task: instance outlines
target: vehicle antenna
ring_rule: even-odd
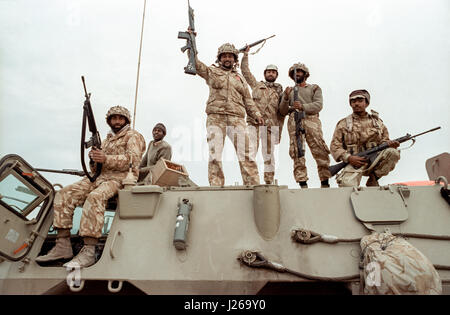
[[[143,16],[142,20],[141,33],[140,41],[139,54],[138,60],[137,75],[136,83],[135,98],[134,106],[133,123],[133,129],[135,129],[136,113],[137,98],[138,92],[138,88],[140,69],[141,55],[143,38],[144,24],[145,16],[146,4],[146,0],[144,0]]]

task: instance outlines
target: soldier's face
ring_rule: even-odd
[[[109,123],[112,130],[116,133],[119,131],[126,125],[127,121],[125,117],[121,115],[112,115],[110,118]]]
[[[304,71],[300,69],[296,69],[295,79],[296,83],[302,83],[305,79],[305,73]]]
[[[264,74],[265,76],[266,81],[271,82],[275,82],[276,78],[277,80],[278,72],[275,70],[266,70]]]
[[[152,132],[154,140],[157,141],[158,141],[164,138],[164,134],[162,129],[158,128],[154,128]]]
[[[357,114],[361,114],[365,113],[368,104],[365,98],[358,98],[350,100],[350,105],[352,108],[354,113]]]
[[[235,58],[234,54],[230,53],[222,53],[220,56],[220,62],[225,68],[230,69],[232,68],[235,62]]]

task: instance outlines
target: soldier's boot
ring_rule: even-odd
[[[301,188],[304,189],[308,188],[307,181],[302,181],[298,182]]]
[[[63,265],[64,267],[69,268],[79,268],[88,267],[92,265],[96,262],[95,255],[95,244],[97,243],[97,239],[91,238],[84,238],[84,242],[85,244],[80,251],[76,257],[74,258],[69,262]]]
[[[328,179],[321,181],[321,188],[330,188],[329,181]]]
[[[56,240],[56,245],[45,255],[39,256],[34,260],[39,263],[43,263],[55,261],[60,260],[65,260],[69,259],[73,257],[73,252],[70,240],[70,237],[58,237]]]
[[[378,179],[375,174],[371,173],[369,176],[368,181],[367,179],[366,185],[367,187],[374,186],[379,186]]]

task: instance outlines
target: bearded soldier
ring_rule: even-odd
[[[252,117],[247,116],[247,122],[249,126],[249,130],[254,157],[259,149],[259,138],[262,142],[262,153],[264,161],[264,180],[266,184],[272,184],[274,180],[275,161],[274,160],[274,146],[280,142],[282,129],[284,121],[284,116],[279,113],[279,105],[283,90],[281,84],[275,83],[278,76],[278,68],[274,65],[268,65],[264,71],[264,75],[265,81],[257,82],[249,68],[248,55],[249,47],[247,47],[241,65],[242,74],[252,89],[252,93],[253,99],[263,117],[264,122],[264,126],[260,126]]]
[[[249,153],[249,137],[245,122],[246,113],[259,124],[263,125],[263,119],[252,99],[246,82],[243,76],[237,72],[236,67],[238,63],[238,51],[231,43],[226,43],[218,48],[216,64],[208,67],[196,57],[196,70],[198,75],[204,79],[209,87],[210,92],[206,107],[207,119],[206,125],[207,129],[207,139],[209,147],[208,180],[211,186],[223,186],[225,182],[221,161],[225,135],[229,137],[233,144],[237,154],[244,185],[259,185],[259,176],[256,162]]]
[[[321,183],[321,188],[328,188],[331,175],[329,169],[330,160],[329,155],[330,152],[323,138],[321,122],[319,118],[319,113],[322,109],[323,105],[322,89],[316,84],[309,84],[305,82],[310,75],[309,69],[303,63],[293,64],[288,73],[290,78],[297,84],[298,90],[298,101],[294,101],[294,89],[291,87],[287,87],[284,92],[280,105],[280,112],[283,116],[289,114],[288,125],[288,130],[290,138],[290,146],[289,153],[294,162],[294,169],[293,171],[295,180],[303,188],[308,188],[307,182],[308,178],[304,155],[300,153],[298,148],[296,131],[295,112],[304,113],[304,117],[301,123],[304,133],[301,137],[302,148],[305,148],[305,139],[317,164],[318,173]]]
[[[63,259],[69,259],[73,257],[70,235],[74,210],[78,206],[83,205],[79,234],[83,238],[84,246],[76,257],[63,266],[75,268],[89,266],[95,263],[95,246],[102,235],[102,231],[104,220],[104,214],[107,200],[117,194],[119,190],[123,188],[122,181],[127,175],[131,166],[133,176],[137,179],[139,165],[142,155],[145,150],[145,140],[141,134],[130,128],[130,112],[122,106],[113,106],[107,113],[106,118],[107,124],[111,127],[111,131],[103,142],[101,149],[93,148],[89,153],[92,168],[97,163],[103,163],[101,175],[92,183],[86,176],[81,180],[58,191],[54,201],[54,220],[53,225],[57,230],[57,237],[56,244],[46,255],[37,257],[36,262],[48,262]]]
[[[399,145],[399,142],[390,140],[387,128],[379,117],[377,112],[372,110],[370,115],[366,110],[370,103],[370,95],[368,91],[364,90],[355,90],[349,94],[349,100],[353,113],[347,117],[340,120],[337,124],[330,146],[332,156],[337,161],[342,161],[349,163],[335,179],[340,187],[347,186],[359,186],[362,176],[369,176],[365,186],[378,186],[378,179],[393,170],[400,157],[400,152],[396,149]],[[371,161],[355,154],[372,148],[386,142],[390,147],[382,151],[375,157]]]

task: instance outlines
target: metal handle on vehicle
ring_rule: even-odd
[[[117,236],[122,234],[119,230],[115,232],[111,245],[110,250],[110,255],[113,260],[115,257],[113,250],[114,248]]]
[[[120,280],[109,280],[108,283],[108,289],[111,293],[115,293],[119,292],[122,288],[123,282],[122,280],[118,281]],[[118,283],[118,286],[115,288],[112,287],[112,283],[115,281],[119,282]]]
[[[74,285],[76,283],[74,282],[69,285],[70,290],[73,292],[79,292],[83,290],[85,282],[85,280],[81,280],[80,285],[78,287]]]

